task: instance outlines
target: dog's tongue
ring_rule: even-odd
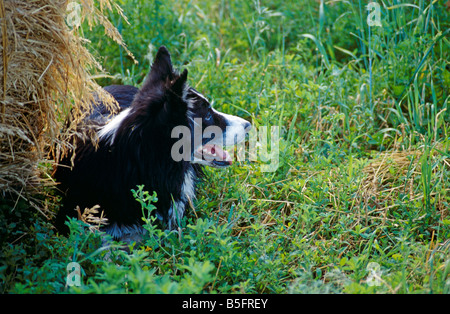
[[[202,146],[202,152],[204,156],[208,159],[213,159],[219,161],[226,161],[230,163],[231,164],[232,163],[231,158],[228,152],[224,150],[220,147],[216,145],[214,145],[206,144]]]

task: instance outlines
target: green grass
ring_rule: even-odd
[[[72,221],[70,238],[56,236],[49,222],[25,204],[2,202],[2,247],[0,273],[2,292],[92,293],[176,293],[450,293],[450,170],[449,45],[449,11],[443,5],[444,1],[385,1],[381,5],[381,27],[367,27],[365,1],[206,1],[164,1],[120,0],[120,4],[130,22],[130,26],[114,13],[110,16],[139,62],[136,66],[120,48],[105,37],[102,29],[84,29],[84,35],[91,40],[90,46],[113,77],[99,80],[101,84],[140,84],[148,72],[152,56],[160,45],[168,46],[177,69],[188,68],[190,84],[211,98],[218,109],[251,120],[255,126],[280,126],[279,167],[275,172],[261,172],[262,161],[237,163],[226,170],[208,169],[192,211],[183,219],[180,233],[169,233],[152,227],[151,218],[146,224],[149,234],[141,245],[132,246],[130,254],[113,248],[111,252],[100,249],[101,236],[90,232],[80,222]],[[66,287],[66,266],[71,261],[79,262],[82,268],[82,287]],[[139,194],[144,211],[150,210],[151,195]],[[380,278],[371,279],[370,263],[378,263]],[[49,205],[57,208],[57,202],[49,198]]]

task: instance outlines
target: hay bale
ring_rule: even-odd
[[[21,197],[29,200],[31,196],[42,191],[42,184],[50,184],[51,180],[43,180],[44,174],[53,160],[68,152],[73,145],[69,140],[76,131],[76,125],[86,114],[95,92],[102,101],[113,106],[113,101],[93,80],[90,73],[94,71],[104,71],[85,47],[87,41],[79,35],[80,31],[77,27],[71,28],[68,24],[66,10],[69,0],[0,0],[0,161],[0,197]],[[104,10],[119,9],[111,0],[99,0],[100,8],[96,7],[93,0],[82,0],[80,22],[87,18],[90,25],[100,22],[105,28],[105,33],[119,43],[123,45],[121,36],[105,16]],[[64,125],[70,112],[72,122]]]

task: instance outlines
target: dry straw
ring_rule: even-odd
[[[92,78],[93,73],[104,73],[101,67],[86,48],[87,40],[81,37],[79,28],[67,22],[67,4],[75,1],[59,0],[0,0],[0,137],[0,197],[24,198],[32,203],[32,196],[41,193],[43,185],[52,183],[50,179],[43,179],[53,159],[67,153],[73,144],[69,140],[76,131],[76,126],[88,111],[94,92],[111,106],[116,105],[100,88]],[[121,36],[117,30],[106,17],[109,11],[115,10],[122,14],[120,8],[110,0],[76,0],[79,9],[79,23],[87,22],[91,26],[97,24],[103,25],[106,34],[126,49]],[[65,122],[70,114],[70,123]]]
[[[435,205],[436,210],[440,212],[442,216],[446,215],[447,210],[441,194],[445,195],[449,189],[438,191],[430,189],[433,187],[440,186],[439,181],[445,180],[444,176],[432,175],[438,181],[426,182],[426,167],[435,174],[441,171],[441,168],[436,166],[442,161],[442,166],[449,168],[450,165],[440,152],[445,151],[443,145],[438,143],[432,147],[431,146],[427,152],[427,148],[411,149],[404,151],[394,151],[381,153],[368,164],[362,170],[365,175],[364,179],[361,183],[359,194],[364,201],[364,206],[366,213],[372,216],[379,214],[386,220],[387,212],[401,205],[398,201],[401,194],[408,206],[413,206],[414,202],[424,202],[427,197],[432,198]],[[368,213],[369,205],[371,209]]]

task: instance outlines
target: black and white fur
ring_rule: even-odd
[[[168,229],[176,229],[178,220],[183,217],[189,201],[195,198],[196,184],[203,165],[221,168],[230,165],[229,155],[219,145],[234,145],[242,141],[251,127],[250,123],[238,117],[221,113],[213,109],[207,98],[187,84],[187,70],[179,74],[173,69],[169,52],[162,46],[158,51],[150,72],[140,90],[132,86],[112,85],[104,88],[119,102],[121,111],[113,117],[102,103],[94,107],[93,112],[84,123],[88,125],[98,125],[98,146],[93,145],[90,141],[78,141],[73,167],[68,159],[62,160],[54,175],[64,196],[62,207],[57,217],[56,226],[63,234],[69,230],[65,224],[67,217],[77,217],[76,205],[82,210],[98,204],[108,220],[108,225],[103,229],[117,239],[126,240],[142,233],[142,211],[140,205],[132,196],[131,189],[136,189],[137,185],[144,185],[146,191],[157,191],[156,216],[159,222]],[[187,160],[175,161],[171,156],[171,148],[178,139],[171,136],[172,130],[178,126],[185,126],[192,130],[199,125],[200,120],[203,131],[208,126],[218,126],[223,132],[223,138],[214,137],[202,138],[200,147],[192,147],[192,156],[203,151],[204,157]],[[217,153],[223,154],[222,158],[204,158]]]

